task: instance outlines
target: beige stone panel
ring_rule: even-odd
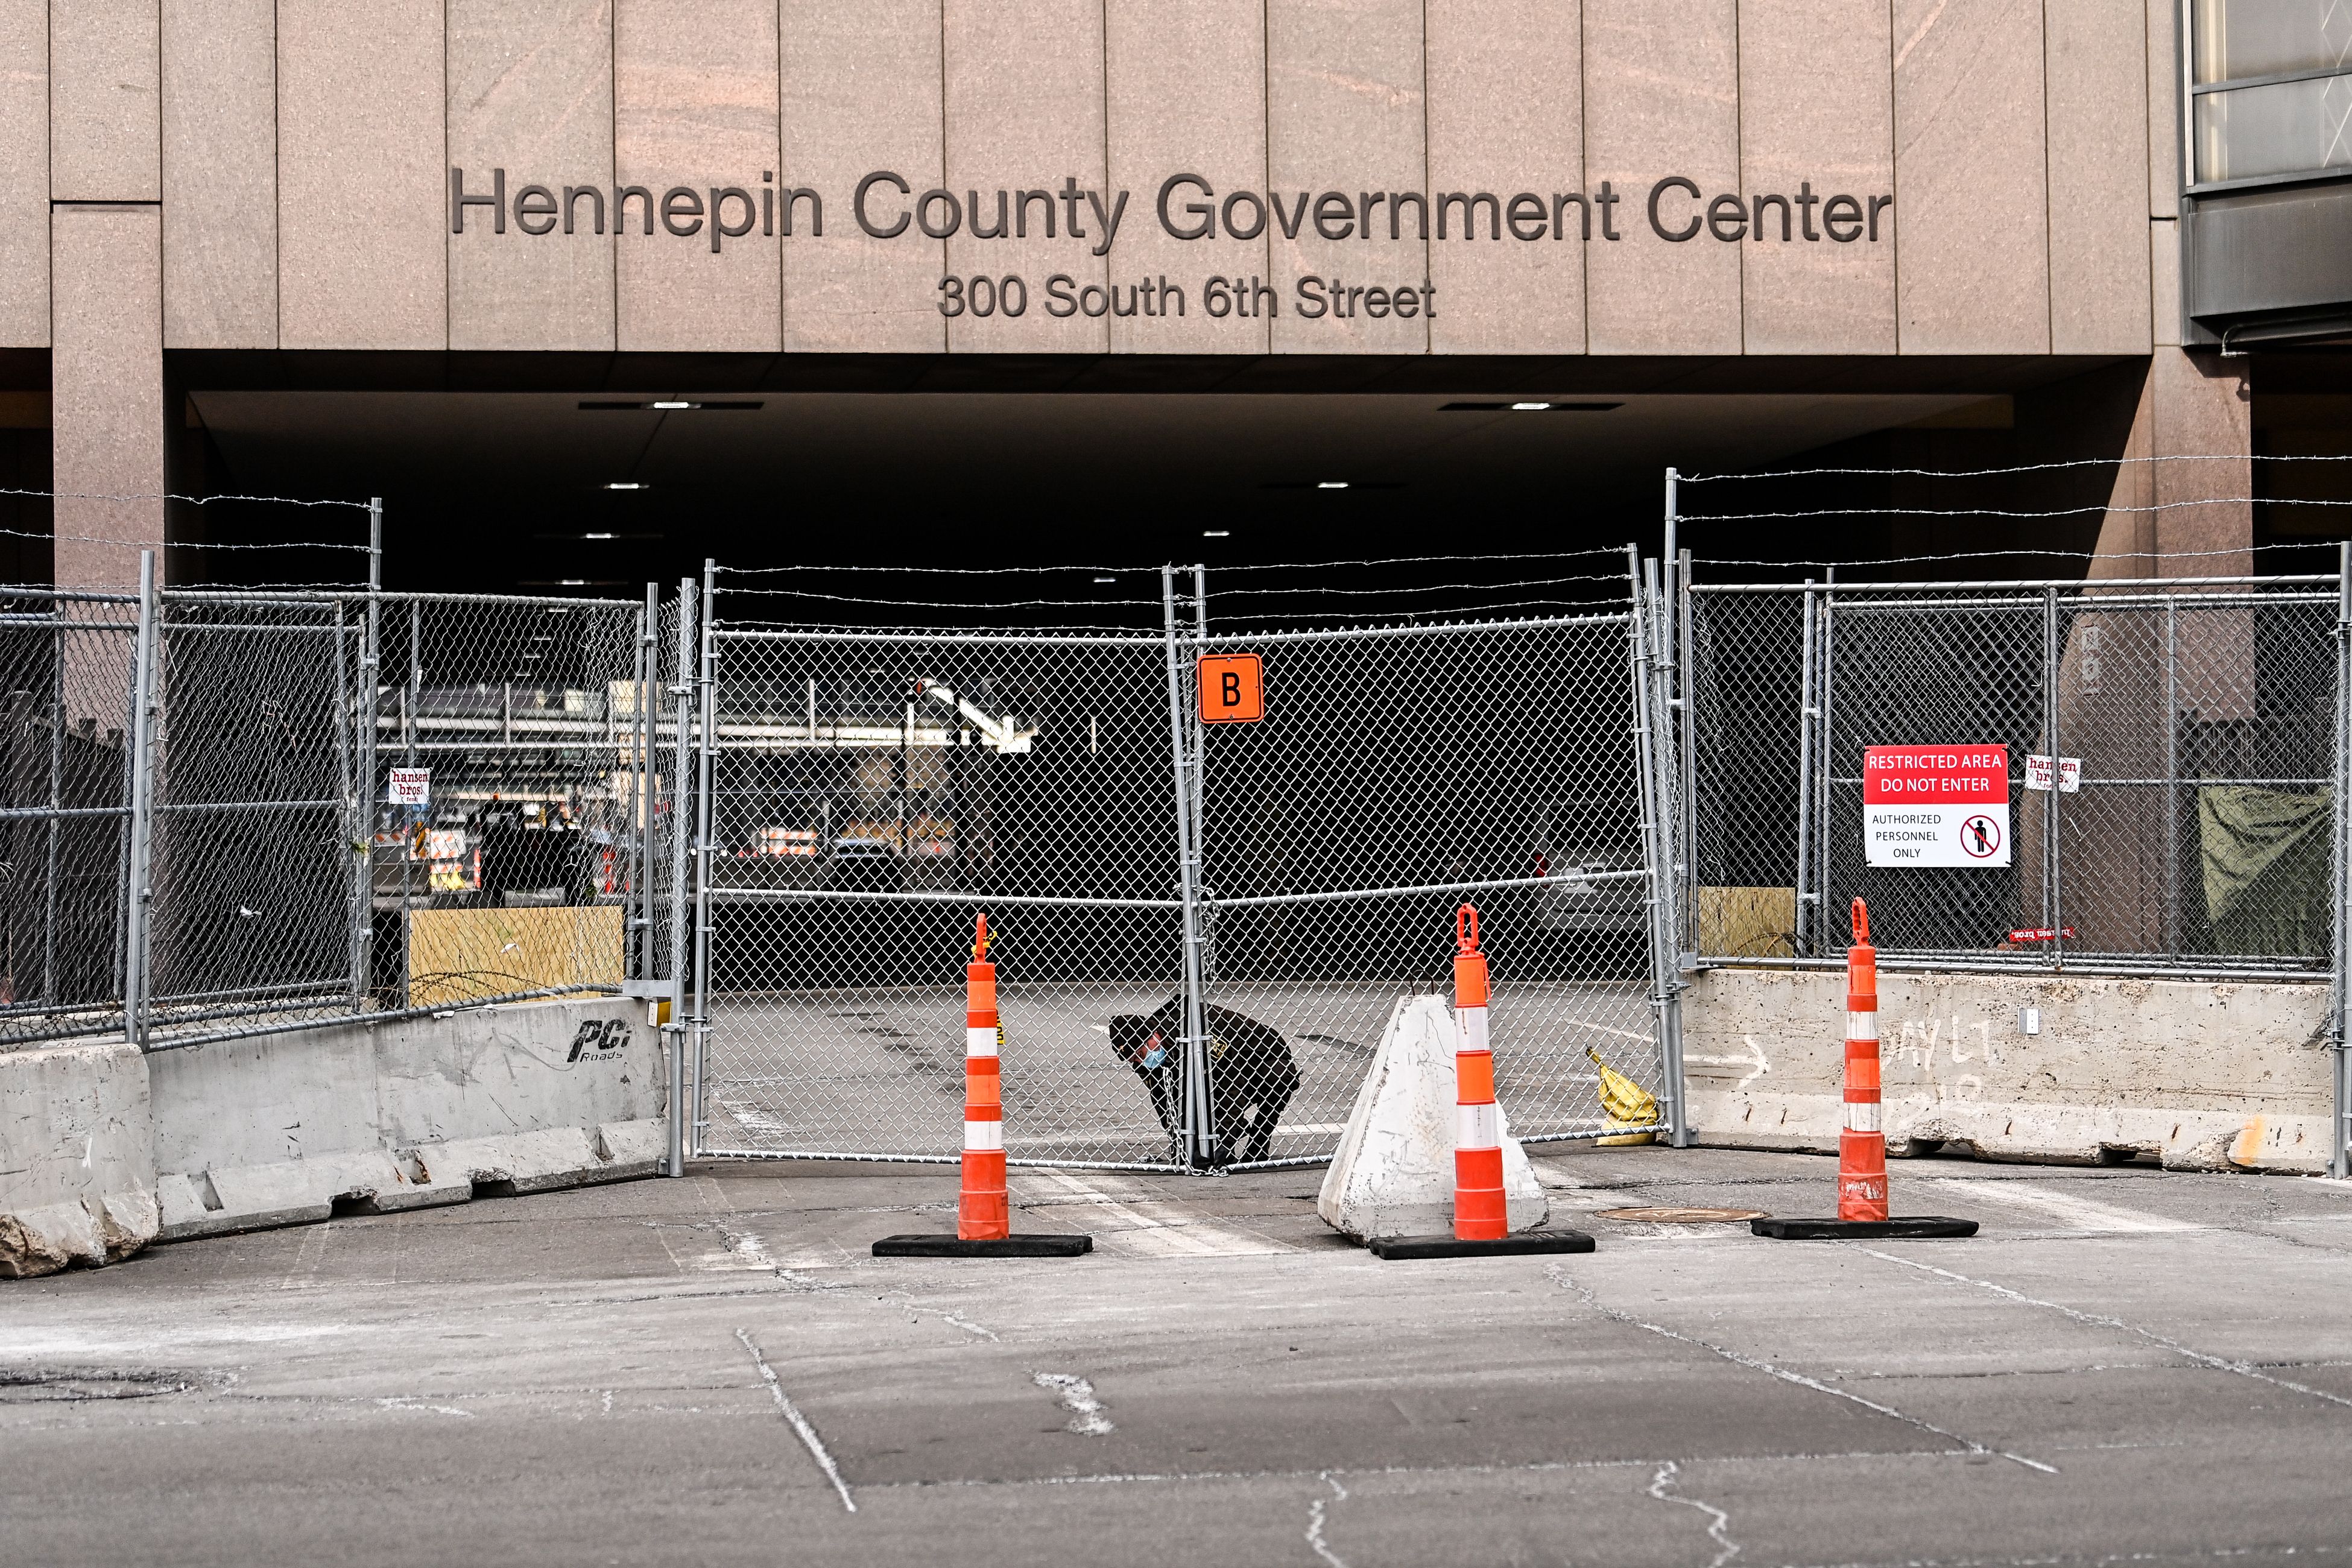
[[[1110,318],[1110,344],[1115,353],[1264,353],[1270,343],[1271,315],[1230,310],[1221,318],[1208,314],[1206,282],[1212,276],[1242,282],[1244,299],[1258,300],[1251,279],[1268,280],[1268,245],[1264,233],[1250,240],[1231,239],[1219,221],[1199,239],[1178,239],[1168,229],[1193,230],[1203,221],[1184,210],[1192,205],[1221,206],[1235,190],[1264,191],[1265,164],[1264,0],[1108,0],[1106,9],[1110,184],[1134,192],[1129,217],[1112,257],[1111,277],[1123,282],[1163,278],[1181,294],[1182,315],[1163,297],[1160,314]],[[1181,173],[1197,175],[1208,187],[1182,184],[1169,196],[1171,226],[1163,226],[1158,210],[1161,184]]]
[[[47,18],[45,0],[0,0],[0,347],[41,347],[50,342],[49,133]]]
[[[1374,318],[1358,299],[1354,316],[1301,314],[1299,282],[1312,276],[1327,296],[1335,279],[1340,288],[1417,289],[1430,282],[1428,252],[1412,207],[1404,208],[1397,239],[1391,239],[1386,202],[1372,213],[1373,236],[1331,239],[1318,228],[1315,207],[1325,192],[1346,197],[1359,218],[1366,191],[1429,193],[1422,0],[1266,0],[1269,184],[1271,196],[1291,213],[1307,197],[1294,234],[1270,222],[1271,264],[1280,308],[1271,325],[1276,353],[1426,353],[1431,324],[1427,316]],[[1425,294],[1415,300],[1445,314],[1450,301]],[[1329,229],[1339,231],[1335,202]]]
[[[2149,216],[2171,218],[2179,216],[2182,155],[2179,99],[2182,69],[2179,19],[2179,0],[2145,0],[2145,49],[2148,135]]]
[[[944,0],[947,191],[967,206],[971,192],[980,193],[984,226],[995,228],[995,192],[1063,187],[1073,175],[1080,189],[1099,192],[1107,214],[1118,201],[1106,178],[1103,0]],[[1134,287],[1119,246],[1150,221],[1148,193],[1121,214],[1112,252],[1097,258],[1108,227],[1083,197],[1076,205],[1083,237],[1072,237],[1067,208],[1058,204],[1056,237],[1044,237],[1034,208],[1027,238],[1015,232],[996,239],[975,238],[968,213],[946,242],[948,273],[959,277],[1022,277],[1030,296],[1021,317],[959,315],[947,321],[949,347],[957,352],[1100,352],[1109,344],[1108,314],[1053,316],[1048,310],[1051,279],[1065,276],[1079,298],[1087,285],[1105,285],[1115,271]],[[945,227],[948,209],[940,203],[929,209],[935,227]]]
[[[164,342],[171,348],[272,348],[278,341],[276,0],[162,0]]]
[[[502,234],[491,207],[466,207],[463,232],[448,235],[450,347],[458,350],[610,350],[614,345],[614,246],[609,214],[583,198],[572,205],[571,226],[545,209],[562,206],[566,185],[592,185],[609,205],[613,184],[612,0],[447,0],[448,163],[463,171],[467,195],[495,195],[497,170],[504,169],[507,203]],[[531,197],[530,235],[515,209],[527,185],[544,189]]]
[[[1888,0],[1741,0],[1739,43],[1741,188],[1748,199],[1749,238],[1742,245],[1744,343],[1747,353],[1769,354],[1893,353],[1896,348],[1895,214],[1884,213],[1874,242],[1867,220],[1872,197],[1895,194]],[[1842,242],[1822,221],[1831,197],[1850,196],[1858,208],[1839,207],[1833,233],[1860,236]],[[1767,205],[1759,239],[1755,199],[1765,195],[1790,197],[1784,241],[1783,207]],[[1808,209],[1798,201],[1808,189],[1822,202]]]
[[[2158,349],[2151,363],[2154,455],[2169,459],[2155,464],[2155,493],[2159,505],[2156,548],[2168,553],[2217,551],[2232,552],[2180,563],[2167,569],[2173,575],[2242,574],[2252,572],[2252,507],[2242,499],[2252,495],[2252,402],[2246,359],[2224,359],[2215,353]]]
[[[648,188],[657,207],[674,188],[691,191],[695,205],[709,209],[713,190],[744,189],[758,202],[762,174],[781,171],[776,0],[708,0],[688,8],[662,0],[616,0],[614,82],[617,182]],[[628,226],[615,235],[619,349],[628,351],[772,352],[781,345],[781,270],[777,238],[752,229],[711,249],[712,220],[708,211],[695,218],[681,196],[676,215],[645,233],[645,203],[631,201]],[[730,196],[723,203],[730,226],[743,222],[743,204]]]
[[[440,0],[384,0],[362,8],[330,0],[279,0],[278,12],[280,345],[288,349],[438,350],[446,346],[446,210],[443,19]]]
[[[2154,345],[2179,347],[2181,340],[2181,261],[2179,220],[2159,218],[2149,221],[2149,243]]]
[[[52,362],[52,436],[55,500],[55,581],[61,586],[119,588],[137,581],[138,546],[162,543],[164,532],[164,421],[163,373],[161,217],[156,206],[60,206],[52,209],[51,229],[56,266]],[[69,499],[137,496],[137,500]]]
[[[788,352],[940,352],[947,344],[937,285],[945,268],[944,245],[909,231],[887,240],[872,237],[857,223],[853,199],[858,182],[877,171],[895,172],[918,193],[942,184],[941,0],[867,0],[850,5],[828,0],[784,0],[782,34],[782,180],[821,192],[828,203],[823,237],[807,233],[797,214],[794,237],[782,242],[784,346]],[[903,207],[895,185],[877,185],[870,209],[884,228]]]
[[[2146,353],[2151,345],[2143,195],[2147,181],[2144,0],[2069,0],[2045,8],[2048,96],[2051,347],[2057,353]]]
[[[1561,209],[1559,238],[1551,237],[1550,211],[1555,195],[1583,192],[1581,0],[1430,0],[1426,14],[1429,163],[1431,191],[1491,192],[1505,203],[1522,194],[1536,196],[1546,219],[1521,226],[1540,237],[1527,241],[1507,227],[1504,238],[1452,239],[1430,248],[1431,277],[1443,307],[1430,326],[1431,348],[1438,353],[1580,353],[1585,349],[1585,249],[1579,208]]]
[[[1893,0],[1900,347],[1906,353],[2037,353],[2048,352],[2050,340],[2042,0]]]
[[[49,27],[52,199],[68,201],[107,202],[156,201],[162,194],[159,152],[160,48],[158,0],[51,0]]]
[[[1613,207],[1620,241],[1608,241],[1597,231],[1587,258],[1590,346],[1594,353],[1738,353],[1741,350],[1741,275],[1745,242],[1724,243],[1703,228],[1696,237],[1678,243],[1664,240],[1652,228],[1646,208],[1654,184],[1669,175],[1684,175],[1700,187],[1699,200],[1676,188],[1660,202],[1664,225],[1678,230],[1717,196],[1740,193],[1737,0],[1585,0],[1586,180],[1596,193],[1604,180],[1622,199]]]

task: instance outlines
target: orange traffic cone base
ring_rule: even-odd
[[[873,1243],[872,1255],[877,1258],[1070,1258],[1090,1252],[1093,1239],[1086,1234],[1013,1234],[999,1237],[970,1239],[932,1233],[899,1235],[882,1238]]]
[[[1870,1220],[1764,1218],[1749,1222],[1754,1235],[1777,1239],[1879,1239],[1967,1237],[1978,1234],[1979,1222],[1937,1216],[1920,1216]]]
[[[1495,1238],[1463,1239],[1451,1235],[1381,1237],[1370,1241],[1367,1249],[1383,1260],[1405,1260],[1583,1253],[1595,1250],[1594,1237],[1582,1232],[1535,1230]]]

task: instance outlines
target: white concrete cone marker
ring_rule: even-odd
[[[1454,1145],[1456,1106],[1454,1016],[1442,996],[1423,995],[1398,999],[1321,1189],[1318,1211],[1328,1225],[1359,1242],[1391,1237],[1450,1233],[1453,1222]],[[1498,1105],[1507,1220],[1513,1233],[1535,1228],[1549,1215],[1548,1198]]]

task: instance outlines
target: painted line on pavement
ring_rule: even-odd
[[[1066,1194],[1098,1208],[1120,1226],[1107,1236],[1122,1250],[1149,1258],[1245,1256],[1293,1252],[1298,1248],[1254,1233],[1214,1224],[1173,1205],[1152,1198],[1133,1184],[1101,1174],[1091,1184],[1072,1173],[1047,1171],[1021,1173],[1022,1187],[1048,1200]]]
[[[1543,1272],[1559,1286],[1578,1294],[1589,1307],[1615,1321],[1636,1327],[1659,1336],[1704,1349],[1727,1361],[1803,1388],[1835,1396],[1962,1446],[1970,1454],[1996,1455],[2042,1473],[2059,1474],[2055,1467],[2011,1452],[1995,1449],[1912,1415],[1838,1387],[1664,1326],[1645,1321],[1601,1303],[1591,1290],[1575,1282],[1558,1264],[1547,1265]]]
[[[2023,1181],[1990,1178],[1928,1177],[1924,1184],[1977,1200],[2041,1212],[2083,1231],[2109,1234],[2144,1234],[2185,1232],[2210,1228],[2200,1224],[2098,1204],[2054,1188]]]
[[[2251,1364],[2195,1351],[2177,1341],[2116,1318],[2086,1312],[2052,1301],[2028,1296],[2007,1287],[1867,1247],[1859,1247],[1866,1255],[1986,1290],[2018,1303],[2053,1310],[2084,1325],[2110,1328],[2136,1335],[2200,1364],[2300,1393],[2342,1406],[2352,1407],[2352,1398],[2271,1375]]]

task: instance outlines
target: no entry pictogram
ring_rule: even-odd
[[[1958,834],[1963,852],[1977,859],[1989,859],[2000,853],[2004,837],[2001,824],[1991,816],[1980,813],[1969,816],[1962,824]]]
[[[1203,656],[1198,659],[1198,687],[1201,719],[1207,723],[1251,723],[1265,718],[1265,700],[1261,656],[1253,653]]]

